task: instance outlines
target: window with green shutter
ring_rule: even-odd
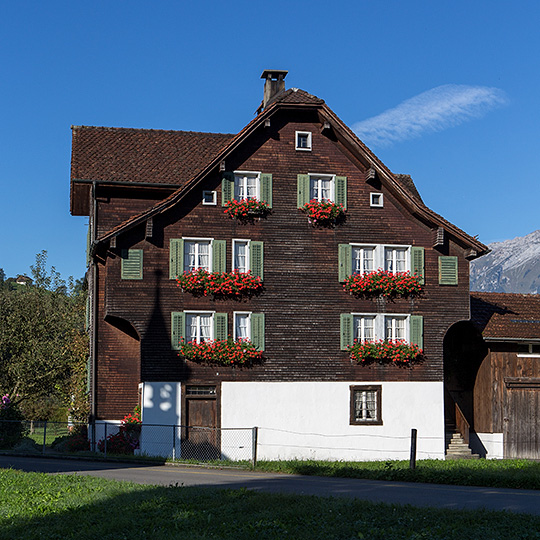
[[[214,313],[214,340],[223,340],[227,339],[228,335],[228,318],[226,313]]]
[[[175,279],[183,273],[184,269],[184,265],[183,258],[184,250],[183,239],[170,239],[170,257],[169,279]]]
[[[128,249],[130,250],[123,249],[121,252],[121,278],[128,280],[139,280],[143,278],[143,249]]]
[[[184,312],[171,312],[171,348],[174,350],[180,350],[180,342],[185,336],[185,316]]]
[[[260,200],[266,202],[269,207],[272,208],[272,174],[266,173],[262,173],[260,177]]]
[[[264,313],[252,313],[250,318],[251,322],[251,342],[254,344],[258,351],[264,351],[265,347],[265,318]]]
[[[439,256],[439,285],[458,285],[458,258],[455,256]]]
[[[340,244],[338,247],[338,278],[339,282],[344,282],[348,276],[352,275],[352,246],[349,244]]]
[[[212,245],[212,272],[226,272],[226,240],[213,240]]]
[[[335,176],[335,203],[343,205],[344,208],[347,209],[347,177],[343,176]]]
[[[301,208],[310,201],[310,186],[309,175],[305,174],[297,174],[297,207]]]
[[[264,280],[264,273],[263,269],[264,263],[264,259],[263,242],[259,241],[250,241],[250,266],[251,274],[259,277]]]
[[[423,316],[417,315],[410,315],[410,343],[415,344],[423,350]]]
[[[340,314],[340,346],[341,350],[347,350],[347,348],[353,344],[353,315],[348,313]]]
[[[224,172],[222,176],[222,206],[226,206],[227,202],[234,198],[234,173],[230,172]]]

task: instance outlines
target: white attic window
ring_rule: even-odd
[[[381,193],[372,193],[374,192],[370,193],[370,206],[373,207],[383,207],[384,205],[383,194]]]
[[[295,131],[296,150],[305,151],[311,151],[312,147],[312,132]]]

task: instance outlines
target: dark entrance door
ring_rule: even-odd
[[[186,459],[211,460],[220,458],[220,449],[219,438],[217,426],[217,410],[216,387],[212,386],[187,386],[186,391],[185,407],[186,415],[185,432],[182,450],[182,457]]]
[[[504,416],[504,458],[522,458],[540,460],[540,378],[505,378]]]

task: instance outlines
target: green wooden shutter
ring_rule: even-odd
[[[264,260],[263,249],[263,242],[259,241],[250,241],[250,266],[251,274],[259,277],[264,280],[263,264]]]
[[[87,373],[86,374],[86,389],[87,393],[91,393],[92,373],[92,357],[88,355],[86,366]]]
[[[347,177],[341,176],[335,176],[335,200],[336,204],[342,204],[345,209],[347,209]]]
[[[215,313],[214,318],[214,340],[226,340],[228,336],[228,329],[227,331],[228,322],[227,313]]]
[[[254,344],[258,351],[264,351],[265,345],[265,318],[264,313],[252,313],[250,318],[251,324],[251,342]]]
[[[439,285],[458,285],[458,258],[455,256],[439,256]]]
[[[91,245],[92,241],[91,236],[91,227],[89,222],[87,233],[87,237],[86,258],[86,263],[87,267],[90,264],[91,258],[90,254],[91,250]]]
[[[234,198],[234,173],[230,172],[224,172],[222,176],[222,206],[225,206],[227,202]]]
[[[309,175],[301,174],[297,174],[297,204],[298,208],[302,208],[306,204],[309,202],[310,188]]]
[[[138,280],[143,278],[143,249],[132,249],[128,250],[124,249],[121,253],[121,279],[127,279]]]
[[[86,331],[88,331],[90,327],[91,313],[90,314],[91,307],[91,303],[90,294],[87,294],[86,302],[85,315],[85,327]]]
[[[226,272],[226,240],[213,240],[212,245],[212,267],[211,271],[216,272]]]
[[[347,347],[353,344],[353,318],[352,314],[345,313],[340,315],[340,346],[341,350],[347,350]]]
[[[260,178],[261,186],[260,185],[261,200],[267,203],[270,208],[272,208],[272,174],[266,173],[262,173]]]
[[[176,279],[176,277],[182,275],[184,268],[183,260],[184,250],[184,243],[183,239],[170,239],[170,258],[169,279]]]
[[[410,320],[410,343],[418,345],[423,350],[423,316],[417,315],[411,315]]]
[[[339,244],[338,249],[338,278],[339,282],[344,282],[348,276],[352,275],[352,246],[349,244]]]
[[[185,337],[185,314],[182,312],[171,312],[171,348],[174,350],[180,350],[180,343],[181,339]]]
[[[422,247],[413,246],[411,249],[412,274],[418,276],[422,285],[425,283],[424,264],[424,248]]]

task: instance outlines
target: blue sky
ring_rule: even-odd
[[[262,98],[264,68],[289,70],[286,87],[299,87],[321,98],[355,131],[393,172],[411,174],[427,206],[486,243],[522,236],[539,228],[540,56],[539,3],[535,1],[474,1],[434,2],[430,0],[281,1],[265,2],[232,0],[225,2],[137,1],[14,1],[0,0],[0,265],[9,277],[28,272],[37,252],[48,250],[49,262],[64,276],[84,276],[87,218],[69,215],[69,176],[72,124],[237,133],[252,117]]]

